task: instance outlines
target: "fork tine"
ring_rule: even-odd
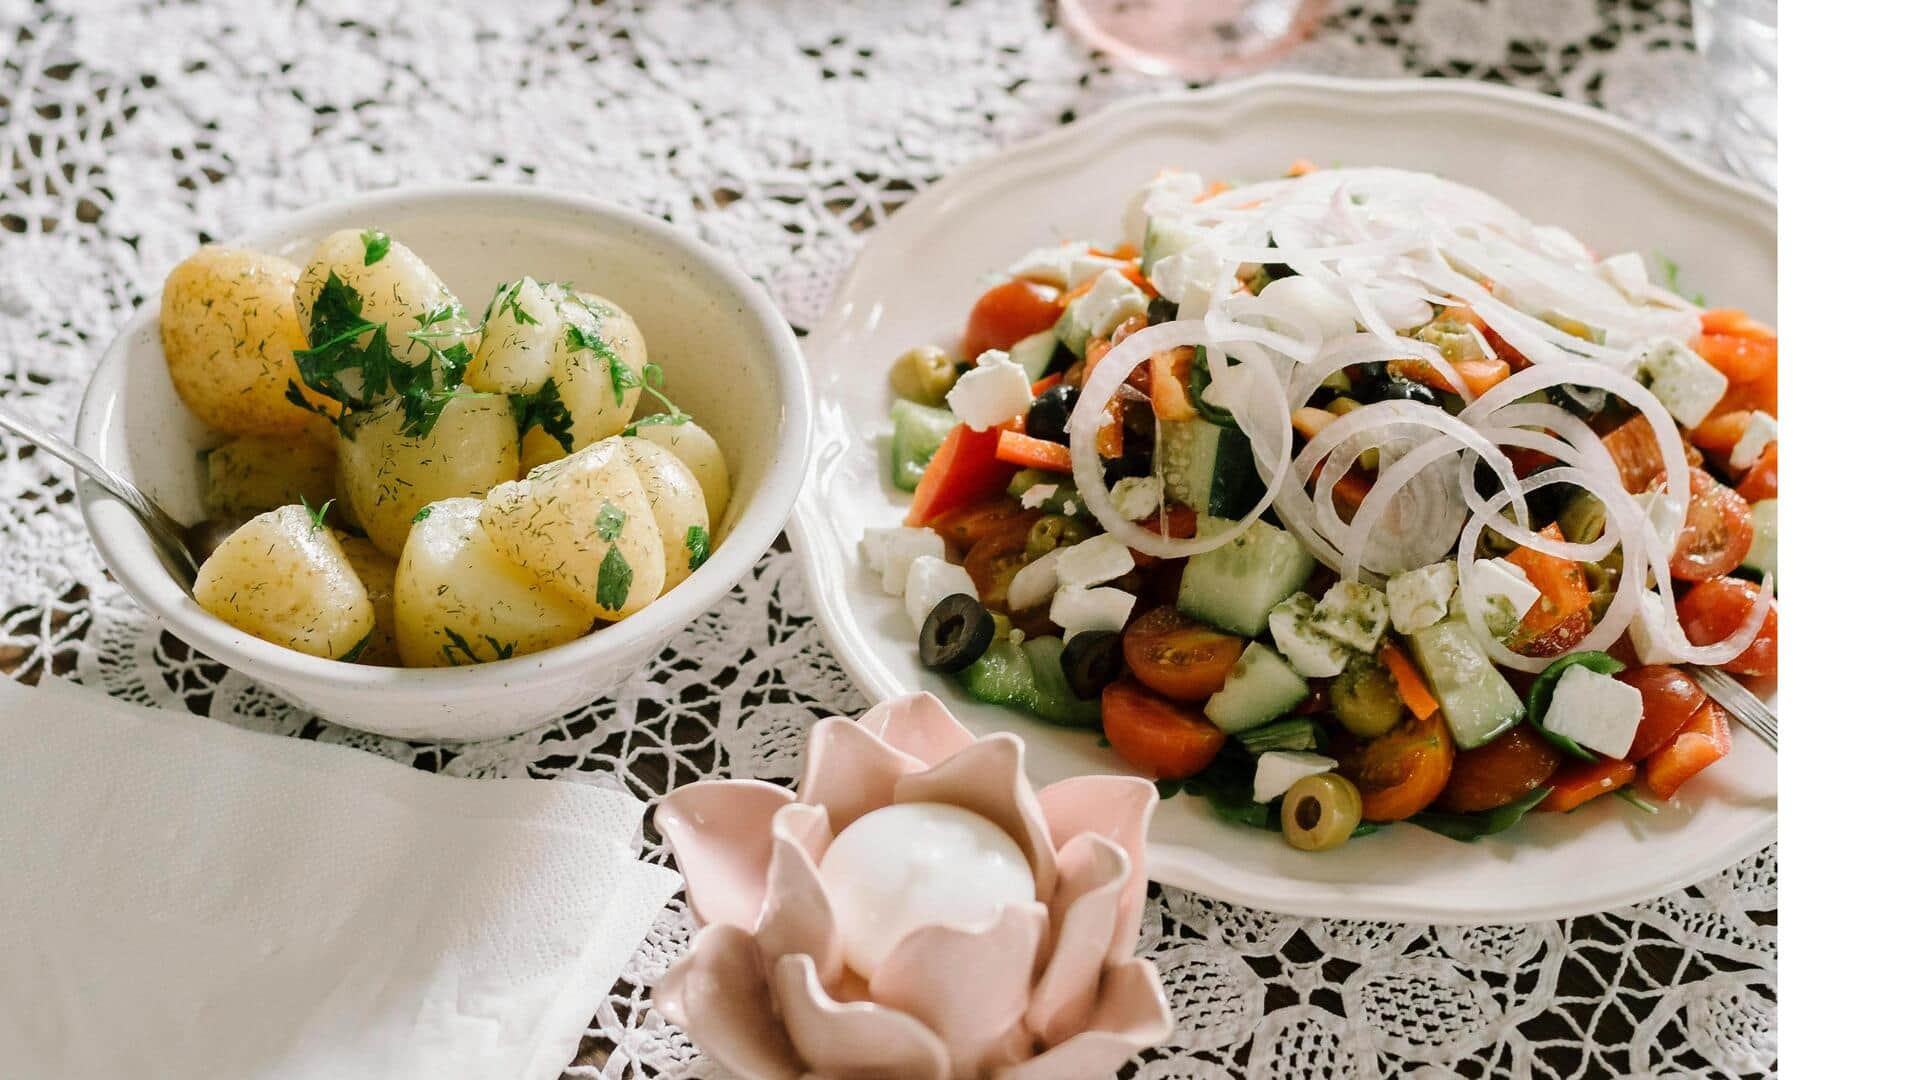
[[[1716,669],[1686,664],[1685,669],[1711,698],[1724,707],[1743,725],[1760,737],[1770,747],[1777,751],[1778,719],[1771,709],[1736,680]]]

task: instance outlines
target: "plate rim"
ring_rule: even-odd
[[[1450,79],[1360,79],[1280,72],[1194,89],[1144,95],[1115,103],[1074,121],[966,163],[944,175],[864,236],[860,252],[841,275],[826,312],[801,341],[810,369],[820,365],[821,326],[847,305],[876,238],[915,227],[981,175],[1073,145],[1093,130],[1107,130],[1120,121],[1144,122],[1160,111],[1256,108],[1263,98],[1320,94],[1342,106],[1391,107],[1411,96],[1424,107],[1481,108],[1534,123],[1557,122],[1564,132],[1609,145],[1614,158],[1634,166],[1664,189],[1698,199],[1703,185],[1726,197],[1721,207],[1777,237],[1777,199],[1772,193],[1706,165],[1626,121],[1591,106],[1505,86]],[[1438,911],[1395,895],[1361,896],[1353,885],[1327,885],[1340,903],[1277,899],[1225,883],[1205,868],[1207,853],[1191,846],[1148,842],[1148,876],[1156,882],[1261,910],[1307,917],[1361,918],[1438,925],[1554,920],[1620,908],[1691,886],[1760,851],[1777,839],[1778,806],[1761,821],[1673,871],[1584,896],[1580,902],[1491,903],[1475,913]],[[839,403],[821,395],[816,402],[815,437],[805,483],[787,532],[826,642],[856,687],[874,702],[906,691],[865,637],[853,631],[856,620],[846,598],[844,564],[833,549],[840,538],[816,483],[842,454],[859,451]],[[829,382],[810,370],[817,391]]]

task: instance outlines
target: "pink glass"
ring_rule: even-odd
[[[1323,12],[1324,0],[1059,0],[1059,10],[1067,26],[1095,47],[1123,63],[1151,74],[1206,79],[1251,71],[1271,65],[1306,37]]]

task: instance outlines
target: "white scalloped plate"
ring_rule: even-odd
[[[829,641],[862,691],[875,698],[914,689],[934,690],[976,732],[1015,730],[1028,741],[1030,770],[1040,784],[1075,774],[1125,772],[1125,765],[1090,733],[1064,730],[966,699],[956,685],[920,668],[906,614],[859,564],[855,543],[867,526],[899,524],[908,500],[891,489],[879,461],[889,402],[885,373],[894,355],[917,342],[954,340],[986,275],[1050,238],[1111,239],[1127,196],[1162,166],[1184,166],[1214,177],[1272,177],[1296,159],[1425,169],[1487,189],[1538,221],[1563,225],[1602,251],[1660,252],[1678,261],[1688,286],[1771,320],[1776,276],[1775,205],[1768,195],[1703,169],[1602,113],[1537,96],[1455,81],[1370,82],[1280,76],[1122,106],[953,172],[872,233],[827,314],[806,341],[820,402],[815,455],[792,533]],[[1295,914],[1452,923],[1538,920],[1614,908],[1691,884],[1760,849],[1775,836],[1777,785],[1774,755],[1742,731],[1729,758],[1687,786],[1682,801],[1651,817],[1611,799],[1569,815],[1534,815],[1509,833],[1468,846],[1405,825],[1324,854],[1294,852],[1275,834],[1224,824],[1191,796],[1162,802],[1153,823],[1149,870],[1155,880],[1252,906]]]

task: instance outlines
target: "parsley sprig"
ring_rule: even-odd
[[[331,271],[314,303],[311,320],[313,347],[293,353],[302,381],[311,388],[344,404],[349,413],[367,411],[389,396],[397,398],[404,417],[401,434],[417,438],[429,435],[449,401],[473,393],[458,389],[472,355],[463,341],[442,349],[435,340],[460,334],[458,307],[449,304],[416,317],[417,327],[406,335],[426,349],[429,358],[418,364],[407,363],[394,353],[385,324],[375,324],[362,315],[362,297]],[[290,379],[286,396],[298,406],[319,411]]]
[[[688,528],[685,541],[689,554],[689,570],[698,569],[710,556],[711,539],[707,529],[699,525],[693,525]]]
[[[594,521],[595,533],[609,544],[608,550],[599,566],[596,584],[596,604],[604,609],[617,611],[626,604],[635,573],[619,550],[617,541],[627,521],[627,513],[609,502],[602,505]]]
[[[450,640],[442,646],[442,654],[450,666],[488,662],[488,658],[481,656],[462,634],[449,627],[443,626],[442,632]],[[506,660],[515,654],[515,643],[503,643],[490,635],[482,635],[485,642],[494,652],[493,660]]]

